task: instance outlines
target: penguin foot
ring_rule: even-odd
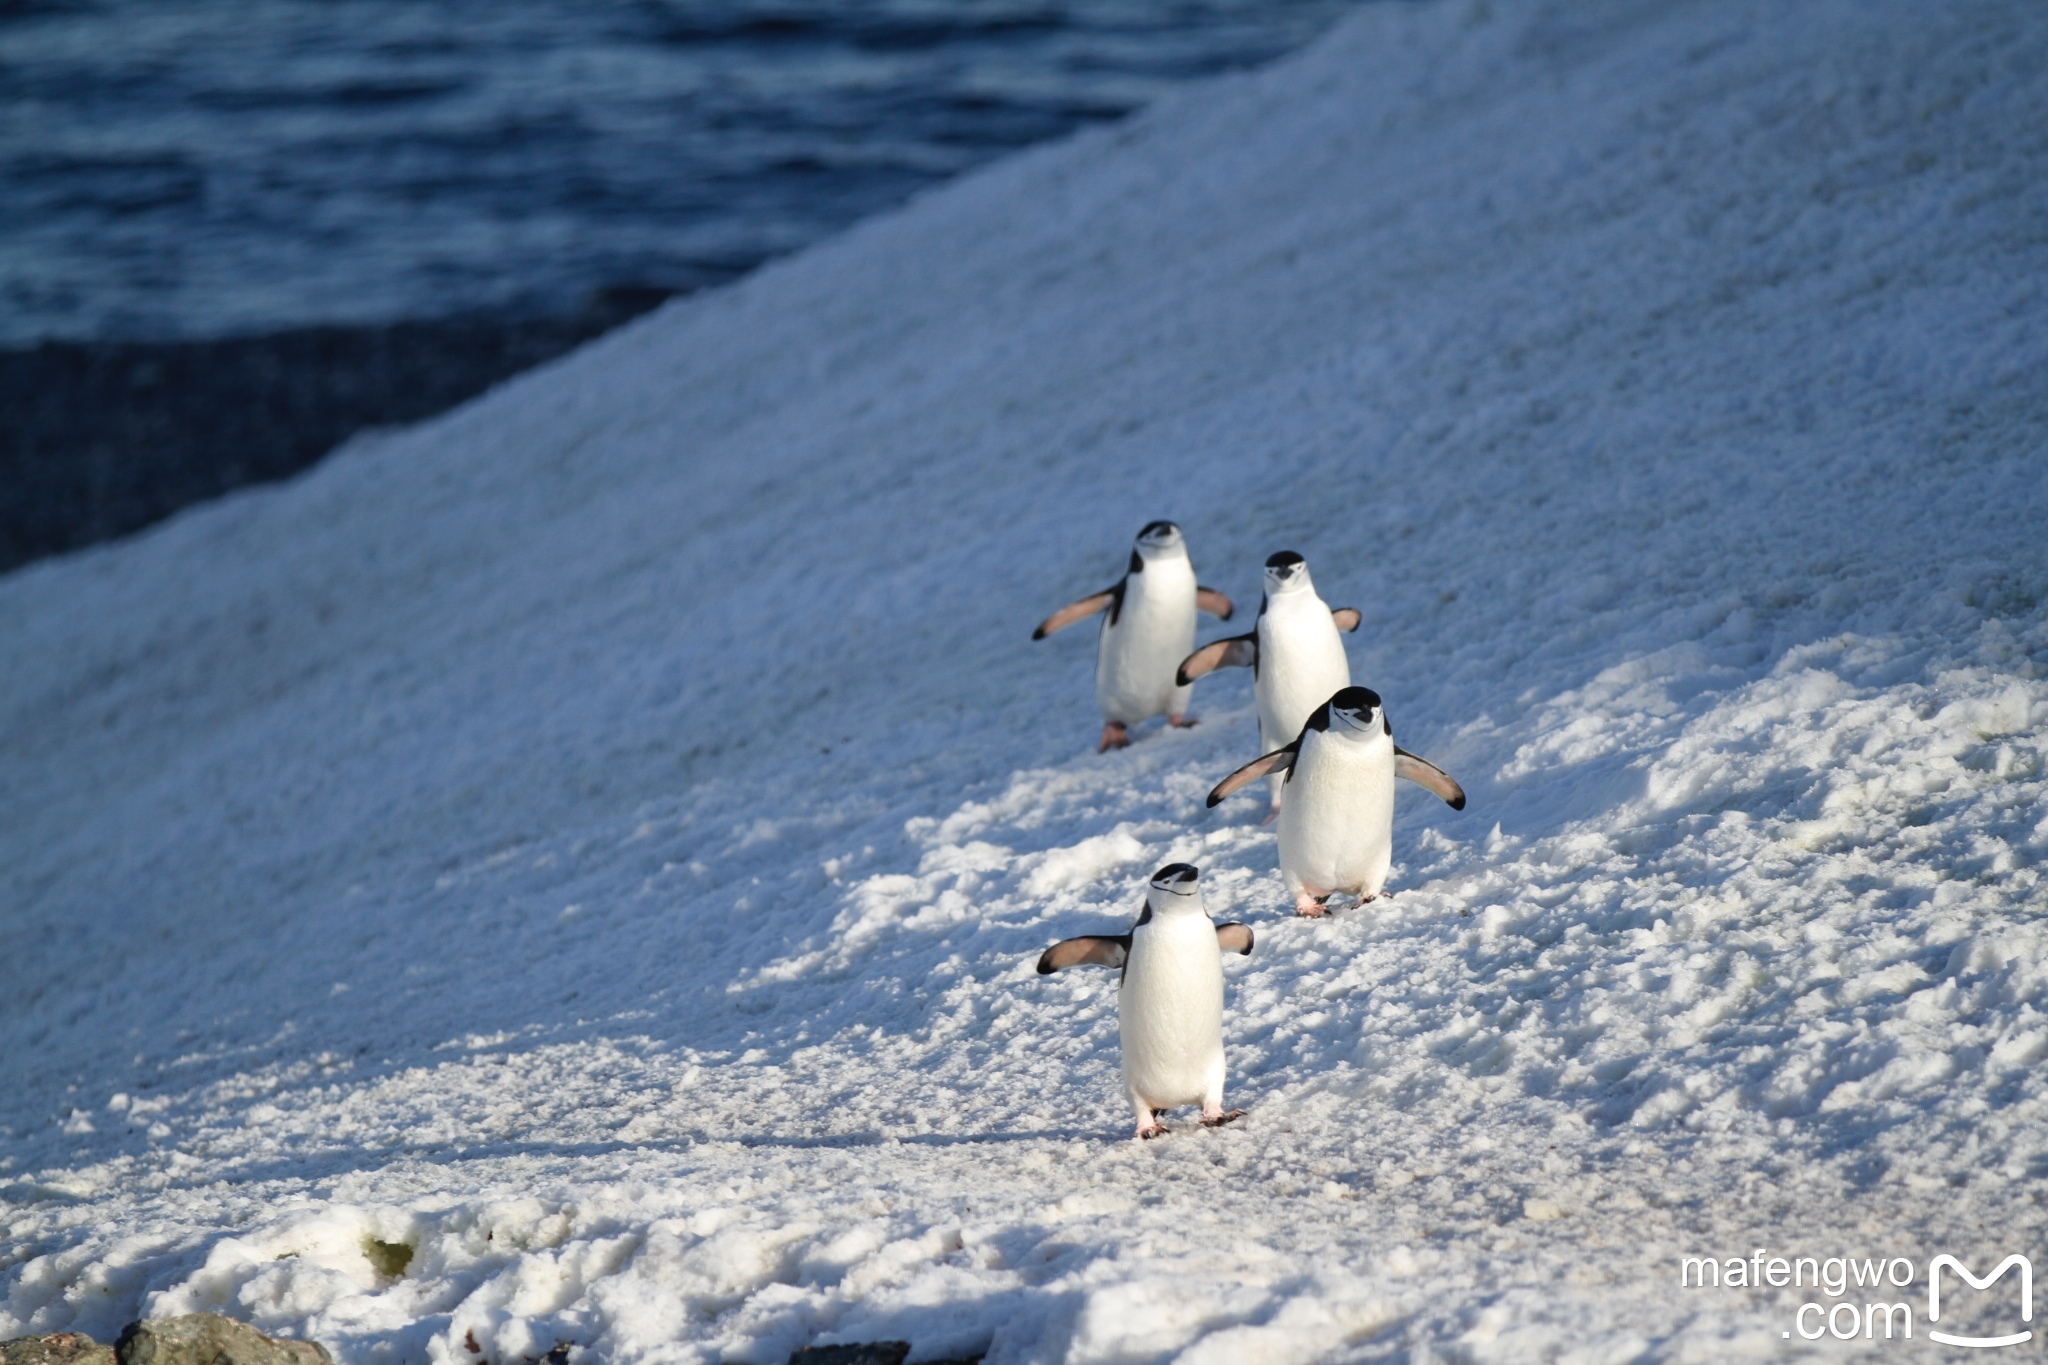
[[[1107,722],[1104,727],[1098,749],[1098,753],[1126,747],[1130,744],[1127,728],[1121,723]]]
[[[1194,728],[1199,722],[1199,718],[1178,714],[1168,716],[1168,724],[1175,728]]]
[[[1325,916],[1327,912],[1327,896],[1314,896],[1304,891],[1296,895],[1295,902],[1295,912],[1298,917],[1317,918]]]
[[[1220,1110],[1213,1113],[1206,1113],[1201,1117],[1201,1122],[1204,1127],[1214,1128],[1226,1125],[1245,1115],[1246,1111],[1242,1109],[1236,1109],[1225,1112]]]
[[[1135,1135],[1138,1140],[1150,1140],[1168,1135],[1171,1131],[1167,1126],[1155,1122],[1148,1126],[1142,1126],[1137,1129]]]

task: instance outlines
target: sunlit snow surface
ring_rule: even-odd
[[[0,1337],[212,1307],[328,1343],[344,1361],[513,1362],[570,1341],[572,1361],[775,1362],[812,1340],[911,1339],[919,1360],[989,1348],[989,1363],[1791,1358],[1795,1291],[1679,1290],[1680,1255],[2040,1256],[2047,1157],[2048,472],[2048,13],[2033,5],[1716,4],[1368,10],[1304,55],[982,173],[725,290],[698,296],[426,427],[361,443],[301,480],[0,581],[5,1010],[0,1012]],[[1186,526],[1201,576],[1254,608],[1261,558],[1300,549],[1329,601],[1362,609],[1353,673],[1385,695],[1397,736],[1467,787],[1465,813],[1403,788],[1391,901],[1320,923],[1289,920],[1259,799],[1204,811],[1202,795],[1257,745],[1245,675],[1200,684],[1201,727],[1097,758],[1087,632],[1029,642],[1033,621],[1115,578],[1137,526],[1163,514]],[[1133,1144],[1117,1084],[1112,973],[1031,974],[1047,941],[1126,924],[1153,866],[1199,862],[1213,907],[1257,926],[1258,952],[1228,968],[1232,1128]]]

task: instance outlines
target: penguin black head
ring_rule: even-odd
[[[1364,733],[1374,733],[1385,726],[1381,696],[1371,689],[1352,685],[1334,694],[1327,705],[1331,725],[1336,728],[1346,729]]]
[[[1169,553],[1183,546],[1182,532],[1174,522],[1163,520],[1156,520],[1149,523],[1139,532],[1135,542],[1134,555],[1148,558],[1158,554]]]
[[[1150,885],[1153,889],[1183,896],[1194,895],[1199,879],[1199,871],[1195,866],[1185,863],[1174,863],[1163,867],[1153,874]]]
[[[1294,551],[1281,551],[1270,556],[1265,562],[1265,578],[1268,592],[1282,590],[1308,580],[1305,559]]]

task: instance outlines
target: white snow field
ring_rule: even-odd
[[[732,287],[689,299],[430,424],[359,441],[303,478],[195,510],[146,535],[0,579],[0,1338],[207,1309],[325,1342],[342,1362],[779,1362],[810,1342],[908,1339],[915,1361],[1134,1363],[1922,1358],[1929,1260],[2048,1254],[2048,7],[2014,3],[1456,3],[1368,6],[1311,50],[969,177]],[[1138,526],[1163,515],[1186,527],[1200,574],[1254,612],[1263,557],[1299,549],[1330,602],[1362,609],[1353,673],[1384,695],[1399,739],[1463,781],[1466,812],[1403,787],[1391,900],[1315,922],[1289,919],[1262,796],[1201,802],[1257,745],[1245,670],[1198,685],[1199,726],[1096,757],[1092,629],[1029,641],[1046,612],[1117,577]],[[1047,942],[1127,924],[1156,865],[1200,863],[1213,910],[1254,924],[1258,951],[1229,963],[1226,1036],[1238,1125],[1133,1143],[1117,1080],[1114,973],[1032,974]],[[1681,1257],[1870,1260],[1910,1288],[1681,1287]],[[1876,1297],[1911,1305],[1914,1342],[1802,1337]],[[2013,1285],[1963,1296],[1950,1279],[1942,1329],[2011,1330]]]

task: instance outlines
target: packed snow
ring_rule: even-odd
[[[691,298],[428,425],[364,437],[292,485],[237,495],[144,535],[0,579],[0,955],[0,1338],[207,1309],[326,1343],[342,1362],[780,1362],[805,1343],[904,1339],[917,1360],[1097,1363],[1800,1358],[1914,1348],[1802,1338],[1801,1302],[1867,1304],[1863,1288],[1681,1287],[1682,1257],[1910,1258],[1919,1316],[1929,1258],[2042,1254],[2048,1055],[2048,10],[2026,3],[1453,3],[1368,7],[1305,53],[978,173],[729,288]],[[1129,750],[1096,756],[1090,632],[1027,639],[1045,613],[1115,579],[1139,525],[1179,521],[1202,579],[1253,605],[1265,555],[1300,550],[1330,603],[1361,608],[1352,675],[1384,696],[1399,741],[1464,784],[1466,811],[1402,788],[1390,899],[1315,922],[1290,918],[1260,800],[1203,809],[1207,789],[1257,751],[1247,671],[1202,679],[1193,731],[1142,727]],[[1050,941],[1127,926],[1157,865],[1197,862],[1212,911],[1254,924],[1257,952],[1226,964],[1230,1127],[1133,1143],[1117,1082],[1114,972],[1032,973]],[[1943,1309],[1944,1329],[2001,1328],[2014,1306],[1991,1293]]]

